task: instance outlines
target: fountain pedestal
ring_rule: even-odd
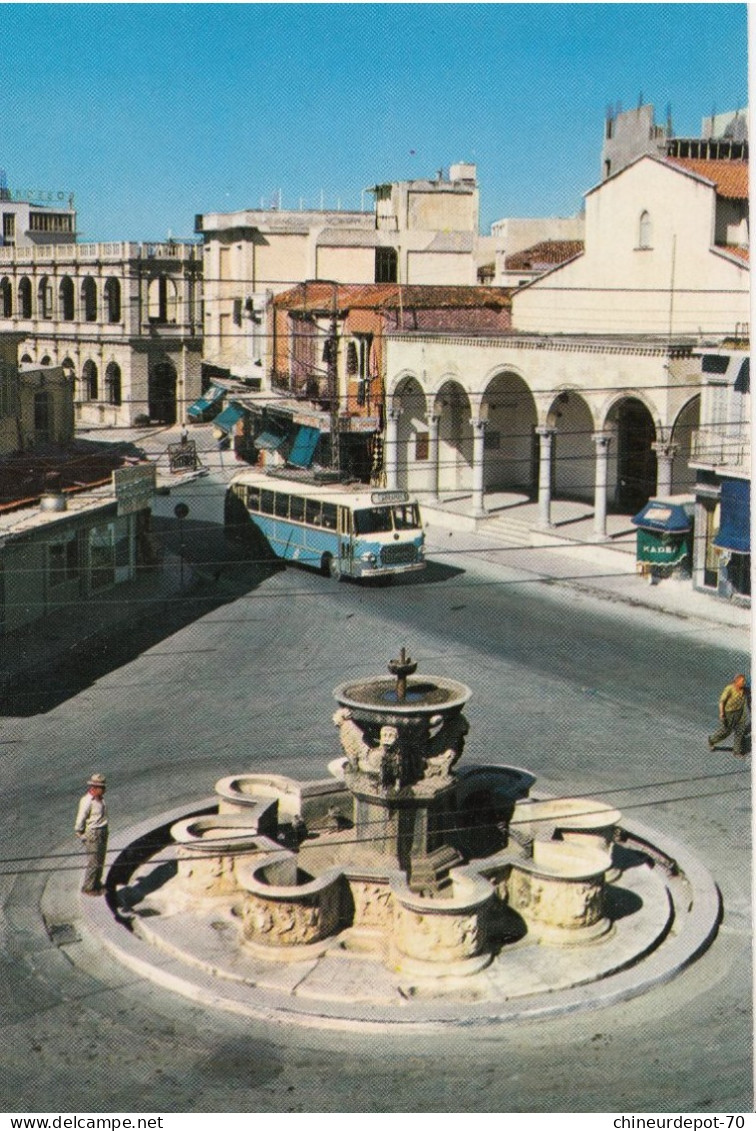
[[[449,870],[463,861],[460,852],[444,841],[456,809],[456,778],[452,771],[463,750],[468,723],[461,711],[471,692],[463,683],[443,678],[426,679],[412,678],[417,665],[402,652],[401,657],[388,664],[397,681],[378,677],[338,687],[333,694],[340,705],[334,716],[346,758],[344,782],[353,799],[353,815],[359,863],[404,871],[412,891],[434,893],[447,884]]]

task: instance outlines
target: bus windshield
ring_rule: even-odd
[[[418,508],[415,503],[390,506],[380,506],[354,510],[354,519],[355,531],[357,535],[362,535],[420,528],[420,520]]]

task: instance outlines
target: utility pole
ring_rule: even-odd
[[[338,360],[338,284],[334,282],[332,286],[332,298],[330,319],[328,335],[327,370],[330,407],[331,447],[331,465],[333,470],[340,471],[340,435],[339,431],[340,415],[339,411]]]

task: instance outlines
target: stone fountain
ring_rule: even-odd
[[[135,945],[168,950],[180,964],[253,997],[263,985],[289,996],[282,1008],[288,1017],[292,1002],[342,1000],[345,1013],[363,999],[371,1012],[415,999],[447,1001],[461,992],[463,1001],[507,1000],[597,983],[651,955],[690,917],[694,883],[676,858],[625,826],[618,808],[588,799],[530,797],[535,777],[517,766],[460,762],[470,728],[463,711],[473,693],[465,684],[447,677],[417,675],[418,664],[402,650],[384,675],[342,683],[333,691],[341,756],[328,762],[328,777],[301,782],[276,773],[242,772],[218,780],[215,801],[167,820],[126,844],[109,877],[117,921],[129,929]],[[709,879],[703,882],[710,933],[717,928]],[[140,971],[150,967],[142,951],[133,963]],[[113,948],[122,958],[129,949],[121,938]]]

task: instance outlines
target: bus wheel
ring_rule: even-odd
[[[323,575],[328,576],[335,580],[340,580],[341,576],[341,570],[338,561],[334,559],[330,553],[325,553],[322,558],[321,563],[321,571]]]

